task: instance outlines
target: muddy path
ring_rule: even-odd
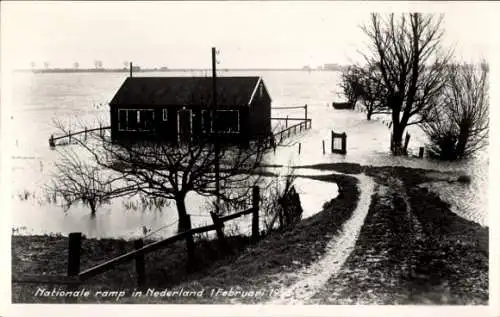
[[[374,186],[374,182],[371,177],[364,175],[360,175],[356,177],[359,182],[359,187],[361,192],[358,204],[352,215],[342,226],[338,232],[328,243],[325,249],[325,253],[320,259],[309,266],[303,268],[293,275],[297,282],[288,287],[281,289],[279,298],[272,300],[269,304],[284,304],[303,303],[308,300],[323,287],[330,277],[336,274],[340,269],[354,248],[356,241],[366,217],[370,203],[371,196]],[[282,279],[287,279],[287,275],[279,277]]]
[[[411,170],[387,168],[371,172],[377,182],[369,211],[353,251],[341,269],[325,283],[324,287],[305,303],[316,304],[488,304],[488,229],[457,216],[449,210],[449,206],[427,190],[415,186],[426,178]]]

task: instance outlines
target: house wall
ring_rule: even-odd
[[[260,84],[263,87],[261,96],[260,92],[258,87],[253,100],[249,107],[248,122],[248,131],[252,137],[261,137],[269,135],[271,132],[271,99],[269,94],[265,86],[262,81]]]
[[[183,107],[175,105],[158,106],[154,106],[154,122],[153,131],[123,131],[119,129],[119,109],[151,109],[151,107],[133,106],[126,106],[120,107],[115,105],[110,107],[111,123],[111,133],[113,141],[125,140],[159,140],[176,142],[178,140],[177,135],[177,127],[178,123],[177,114]],[[222,135],[218,138],[233,142],[239,142],[245,139],[249,136],[248,129],[248,116],[249,112],[247,106],[238,105],[234,107],[227,107],[221,108],[229,110],[234,109],[240,111],[240,133],[236,134],[228,134]],[[192,133],[194,137],[203,135],[202,126],[202,108],[196,104],[192,106],[186,106],[186,109],[190,109],[192,114]],[[167,109],[167,120],[163,121],[163,109]]]

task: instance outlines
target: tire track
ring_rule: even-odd
[[[338,272],[354,248],[356,241],[369,209],[371,197],[374,189],[375,183],[371,177],[362,174],[355,177],[359,180],[361,194],[358,204],[351,217],[343,224],[339,233],[331,239],[326,247],[324,256],[318,261],[294,274],[299,281],[281,291],[279,298],[270,301],[269,304],[301,304],[311,298],[328,281],[330,277]]]

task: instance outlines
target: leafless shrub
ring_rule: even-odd
[[[487,142],[489,123],[489,102],[488,93],[489,89],[487,64],[483,63],[479,66],[467,64],[454,64],[447,67],[446,85],[438,107],[433,108],[428,115],[429,120],[420,125],[432,142],[430,149],[432,155],[445,160],[454,160],[468,157],[485,146]]]
[[[288,199],[291,194],[295,193],[294,187],[293,185],[296,178],[292,169],[289,169],[285,176],[283,177],[279,175],[274,178],[269,184],[267,188],[267,195],[263,198],[262,207],[264,218],[265,231],[269,232],[275,229],[281,230],[284,229],[288,229],[296,225],[301,220],[302,208],[299,212],[296,208],[292,208],[288,204]]]

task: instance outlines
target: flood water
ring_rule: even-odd
[[[58,151],[51,150],[48,145],[48,137],[58,131],[53,122],[58,120],[75,129],[80,126],[96,127],[97,121],[109,122],[109,111],[107,105],[128,74],[124,73],[78,73],[44,74],[14,73],[12,79],[11,133],[10,146],[12,169],[12,195],[11,214],[12,224],[19,234],[56,233],[66,234],[72,231],[80,231],[91,237],[115,237],[130,238],[143,234],[143,228],[154,231],[176,221],[175,205],[162,207],[162,211],[133,209],[134,203],[129,200],[118,200],[99,209],[95,218],[90,217],[88,209],[82,206],[74,206],[66,212],[60,207],[48,202],[43,187],[50,180],[53,163],[58,159]],[[457,214],[487,226],[488,154],[484,151],[475,158],[464,162],[446,163],[407,157],[392,157],[389,153],[390,132],[383,117],[368,122],[361,112],[332,109],[329,104],[338,97],[338,72],[288,72],[268,71],[263,72],[223,72],[218,76],[257,75],[262,76],[273,100],[272,106],[299,106],[308,105],[308,117],[312,119],[312,129],[288,139],[287,146],[279,147],[275,153],[268,153],[265,163],[301,165],[330,162],[355,162],[367,165],[396,165],[462,172],[472,176],[472,183],[459,191],[440,190],[440,185],[433,188],[448,201],[462,201],[453,208]],[[319,211],[323,203],[337,196],[337,185],[298,176],[296,185],[301,197],[305,218]],[[193,194],[188,197],[187,206],[196,226],[212,222],[206,211],[207,201]],[[347,155],[328,154],[331,130],[340,133],[345,132],[347,136]],[[416,152],[426,141],[425,136],[414,126],[408,131],[411,135],[410,150]],[[303,117],[303,109],[295,110],[273,110],[272,117]],[[140,76],[188,76],[194,73],[141,73]],[[169,236],[176,230],[174,225],[157,232],[159,236]],[[248,226],[249,219],[242,219],[238,226],[244,232]],[[315,171],[299,171],[303,175],[314,175]],[[322,140],[326,142],[326,155],[322,151]],[[298,142],[302,152],[298,154]]]

